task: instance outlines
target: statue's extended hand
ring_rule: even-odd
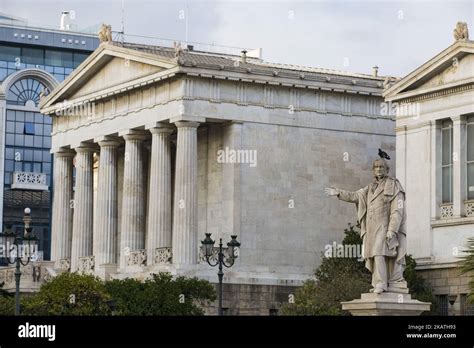
[[[389,240],[395,236],[395,233],[391,231],[387,231],[386,235],[386,239]]]
[[[339,194],[339,190],[333,187],[329,187],[325,188],[325,193],[329,196],[337,196]]]

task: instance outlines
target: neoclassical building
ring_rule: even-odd
[[[466,247],[467,238],[474,236],[474,42],[466,38],[460,39],[396,83],[384,92],[386,101],[399,111],[396,119],[397,175],[406,191],[408,253],[414,256],[421,274],[425,276],[439,300],[440,313],[446,314],[474,314],[474,309],[466,303],[466,297],[470,277],[466,275],[460,276],[458,265],[462,252]]]
[[[354,209],[328,199],[323,192],[324,186],[335,185],[349,189],[359,188],[371,180],[371,163],[377,156],[377,149],[382,148],[395,157],[394,118],[380,112],[384,78],[379,76],[270,63],[245,55],[232,55],[133,44],[110,42],[103,43],[63,82],[41,101],[41,112],[53,117],[52,150],[54,157],[53,237],[52,256],[57,269],[93,273],[105,278],[144,277],[153,272],[163,271],[217,281],[216,271],[200,259],[200,242],[208,232],[227,243],[234,234],[241,243],[240,254],[234,266],[225,273],[224,305],[234,314],[265,314],[277,308],[302,281],[311,277],[327,244],[342,240],[344,228],[356,219]]]

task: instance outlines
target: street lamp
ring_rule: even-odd
[[[10,253],[15,250],[14,256],[6,255],[6,261],[10,264],[16,264],[15,275],[16,290],[15,295],[15,315],[20,315],[20,303],[19,299],[20,293],[20,282],[21,274],[20,267],[21,265],[25,266],[29,263],[38,242],[38,238],[32,233],[32,227],[30,227],[31,219],[31,212],[30,208],[25,208],[23,221],[24,223],[24,232],[23,236],[17,235],[10,230],[0,233],[0,245],[3,245],[3,250],[8,250],[7,253]]]
[[[219,266],[218,275],[219,282],[218,286],[219,300],[218,315],[221,316],[223,315],[222,302],[222,297],[223,289],[222,285],[223,277],[223,265],[228,268],[232,267],[236,258],[238,257],[238,248],[241,244],[236,240],[237,236],[235,235],[231,235],[231,241],[227,244],[228,248],[227,251],[227,255],[224,254],[222,241],[221,237],[219,243],[219,248],[217,254],[217,259],[215,263],[210,262],[210,258],[214,253],[214,245],[215,241],[211,239],[211,233],[205,233],[205,239],[201,242],[203,246],[204,251],[204,255],[208,264],[212,267]],[[225,256],[226,256],[229,261],[228,265],[225,260]]]

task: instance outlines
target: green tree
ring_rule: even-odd
[[[203,315],[204,312],[201,306],[207,304],[216,299],[215,291],[213,287],[209,282],[195,278],[177,277],[174,279],[170,273],[158,273],[143,282],[134,279],[114,280],[105,283],[107,291],[114,300],[116,304],[116,314],[121,315]]]
[[[467,239],[467,246],[466,244],[467,249],[464,250],[465,256],[461,257],[461,261],[460,266],[461,267],[460,272],[462,274],[470,274],[471,278],[469,282],[469,290],[468,299],[469,303],[474,303],[474,276],[473,278],[474,272],[474,237],[472,237]]]
[[[359,298],[362,293],[368,292],[371,287],[371,274],[365,267],[365,263],[356,257],[327,257],[323,255],[321,265],[315,270],[315,279],[308,280],[295,292],[294,303],[284,304],[281,310],[283,315],[347,315],[350,314],[342,310],[340,302]],[[435,309],[435,302],[430,289],[425,283],[424,279],[415,271],[416,263],[408,254],[406,260],[407,265],[404,275],[413,298],[433,303],[431,315]],[[345,236],[342,242],[343,246],[352,246],[352,250],[361,250],[362,244],[359,227],[351,224],[344,230]]]
[[[0,284],[0,315],[13,315],[14,313],[14,301],[13,294],[10,293],[3,289],[3,287],[5,283],[3,282],[1,283]]]
[[[283,315],[340,315],[349,314],[342,311],[340,301],[349,301],[359,297],[361,293],[366,292],[370,289],[371,274],[365,267],[365,263],[360,260],[356,257],[326,257],[322,254],[322,261],[320,266],[316,269],[315,276],[317,280],[309,280],[305,282],[302,287],[295,292],[294,303],[284,304],[281,310]],[[344,229],[345,237],[342,242],[343,246],[351,246],[351,250],[361,250],[362,241],[359,235],[359,227],[349,224],[348,228]]]
[[[110,297],[106,290],[103,282],[98,278],[91,275],[83,275],[76,273],[65,272],[55,277],[42,285],[38,293],[30,296],[23,296],[21,301],[22,307],[22,314],[27,315],[70,315],[74,316],[89,315],[105,315],[110,314],[110,309],[107,303]]]

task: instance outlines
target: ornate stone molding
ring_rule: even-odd
[[[18,171],[13,173],[13,181],[11,185],[11,189],[21,189],[38,190],[47,191],[49,186],[46,184],[46,174],[42,173],[28,172]]]
[[[138,266],[142,266],[146,265],[146,258],[147,260],[146,250],[142,249],[138,250],[136,250],[130,251],[128,257],[127,255],[126,262],[127,266],[133,266],[137,265]]]
[[[155,253],[155,263],[158,264],[170,264],[172,261],[172,248],[170,247],[162,247],[160,248],[156,248]]]
[[[444,96],[459,93],[465,92],[474,89],[474,84],[470,83],[465,85],[453,87],[437,91],[423,93],[422,95],[413,96],[413,97],[402,98],[395,101],[399,102],[403,101],[404,102],[410,103],[422,101],[430,99],[438,98]]]
[[[63,271],[70,271],[71,264],[70,263],[70,259],[61,259],[57,262],[57,266],[58,270]]]
[[[440,217],[441,219],[445,219],[453,217],[454,213],[453,204],[444,204],[440,205]]]
[[[84,256],[86,257],[81,257],[79,258],[78,267],[78,271],[79,273],[88,274],[93,274],[95,267],[95,260],[94,256]]]
[[[474,217],[474,201],[467,201],[469,202],[465,202],[465,206],[466,216],[469,217]]]
[[[218,261],[218,255],[219,247],[215,246],[213,249],[212,255],[209,257],[209,261],[212,263],[214,263]],[[207,262],[205,257],[204,255],[203,248],[201,245],[199,248],[198,262],[201,263],[205,263]],[[227,247],[223,247],[224,258],[226,262],[227,262],[231,261],[228,259],[227,252],[228,248]]]

